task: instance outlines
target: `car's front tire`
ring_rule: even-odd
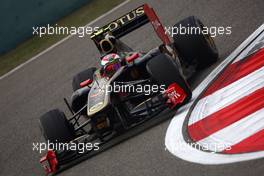
[[[66,118],[64,114],[64,113],[57,109],[53,110],[52,110],[46,113],[40,117],[40,124],[41,130],[45,139],[51,143],[67,143],[72,140],[73,140],[75,136],[73,127]]]
[[[156,56],[149,60],[146,66],[147,70],[151,76],[151,78],[159,84],[161,85],[165,85],[166,87],[167,88],[170,84],[175,83],[176,83],[184,90],[187,95],[187,97],[184,102],[184,103],[188,101],[191,98],[192,94],[192,93],[188,84],[180,73],[178,68],[170,56],[163,54],[159,54],[161,55]]]
[[[90,67],[92,68],[89,68],[85,70],[82,71],[74,76],[72,81],[72,85],[73,91],[75,91],[81,88],[80,86],[80,82],[81,83],[86,80],[89,79],[93,79],[93,75],[96,70],[96,68],[94,67]]]
[[[72,86],[74,93],[72,94],[71,101],[71,106],[72,110],[76,113],[77,112],[83,107],[86,105],[87,101],[87,97],[90,90],[90,88],[88,87],[81,87],[80,84],[81,83],[86,80],[89,79],[93,79],[94,72],[96,71],[96,68],[92,67],[82,71],[74,76],[72,82]],[[86,113],[86,109],[84,109],[81,113],[81,114],[85,114]]]

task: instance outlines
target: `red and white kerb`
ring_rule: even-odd
[[[202,97],[198,102],[192,112],[188,124],[188,131],[189,135],[193,141],[198,143],[203,146],[210,146],[214,147],[211,150],[215,152],[232,153],[243,153],[264,150],[264,49],[261,49],[256,53],[244,59],[235,62],[228,66],[223,72],[206,90],[202,95]],[[213,146],[226,146],[228,150],[222,149],[224,148],[218,149]]]

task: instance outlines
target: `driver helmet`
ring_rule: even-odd
[[[103,68],[102,67],[102,72],[104,76],[106,76],[110,77],[121,67],[121,63],[120,56],[118,54],[112,53],[113,54],[109,54],[103,57],[101,61],[101,64]]]
[[[101,62],[101,66],[105,66],[111,63],[120,62],[121,57],[117,54],[113,53],[109,54],[108,54],[102,58]]]

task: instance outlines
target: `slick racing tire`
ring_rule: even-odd
[[[173,62],[172,58],[167,55],[163,54],[158,55],[149,60],[146,66],[147,70],[151,76],[151,78],[159,84],[161,85],[165,85],[166,87],[167,88],[170,84],[175,83],[176,83],[186,92],[187,96],[186,100],[184,101],[186,102],[191,98],[192,94],[192,93],[188,84],[180,73],[178,68],[174,61]]]
[[[74,139],[74,130],[72,126],[68,121],[65,116],[64,113],[57,109],[53,110],[52,110],[46,113],[40,117],[40,127],[42,132],[45,139],[51,143],[67,143],[72,140]]]
[[[88,79],[93,79],[93,75],[96,69],[97,68],[92,67],[90,68],[89,68],[77,74],[73,77],[72,84],[73,91],[75,91],[81,88],[80,85],[80,83]]]
[[[71,106],[72,110],[76,113],[87,104],[87,99],[89,91],[90,91],[90,87],[86,86],[86,87],[81,88],[77,90],[72,94],[71,99]],[[81,113],[82,115],[86,114],[87,108],[83,109]]]
[[[174,30],[173,34],[174,45],[177,50],[178,51],[181,58],[185,60],[188,64],[192,64],[195,63],[197,64],[197,68],[200,69],[210,66],[212,64],[217,61],[218,57],[218,52],[215,44],[214,41],[210,35],[210,34],[205,35],[201,32],[204,28],[204,26],[201,21],[197,18],[193,16],[186,18],[174,25],[173,31]],[[181,29],[186,29],[186,30],[185,34],[179,34],[179,33]],[[188,31],[187,29],[189,29],[189,33]],[[177,30],[179,31],[174,31]]]

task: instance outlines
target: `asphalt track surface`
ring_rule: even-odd
[[[66,110],[62,97],[70,98],[71,92],[71,80],[74,74],[90,66],[97,66],[99,53],[97,51],[93,43],[87,38],[72,37],[61,44],[15,72],[0,81],[0,155],[0,175],[7,176],[16,175],[44,175],[41,167],[38,163],[40,155],[36,152],[32,150],[32,142],[38,142],[42,141],[41,134],[38,125],[38,117],[42,114],[50,109],[55,108]],[[173,175],[188,176],[193,175],[198,176],[203,175],[218,176],[241,175],[254,175],[258,176],[263,175],[264,170],[263,159],[227,165],[208,166],[190,163],[182,160],[175,157],[165,150],[164,141],[166,130],[170,121],[169,120],[148,130],[143,133],[128,140],[68,170],[64,171],[61,175],[87,175],[100,176],[104,175],[123,176],[141,175],[150,176],[156,175],[169,176]],[[209,1],[205,0],[166,0],[160,1],[132,1],[117,10],[94,24],[100,26],[108,21],[113,19],[146,2],[150,4],[156,11],[165,25],[172,25],[182,18],[192,15],[198,16],[207,26],[232,26],[232,34],[228,36],[218,36],[215,38],[220,54],[221,59],[225,58],[229,54],[260,25],[264,22],[264,0],[213,0]],[[152,28],[148,25],[125,37],[124,41],[134,48],[147,50],[159,44],[159,40],[150,35],[145,36]],[[193,79],[191,84],[193,88],[199,83],[215,65],[200,73]]]

